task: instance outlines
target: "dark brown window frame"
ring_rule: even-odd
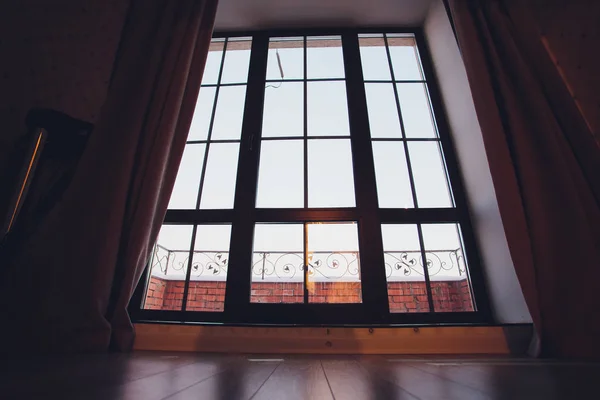
[[[226,284],[225,308],[223,312],[197,312],[185,311],[190,268],[187,275],[182,311],[146,310],[141,308],[150,274],[147,268],[131,300],[129,309],[133,322],[156,322],[161,321],[195,323],[302,325],[380,325],[465,324],[488,323],[492,320],[479,254],[474,236],[463,185],[429,53],[421,29],[378,29],[318,29],[215,33],[214,38],[239,37],[252,37],[252,44],[235,192],[234,208],[227,210],[167,210],[164,224],[173,225],[193,225],[193,239],[197,224],[232,223],[228,273]],[[327,209],[259,209],[255,207],[266,75],[267,56],[270,37],[286,37],[326,36],[340,35],[342,40],[354,175],[356,199],[356,207]],[[365,33],[405,33],[414,35],[417,45],[444,156],[446,169],[455,204],[455,208],[401,209],[382,209],[378,207],[373,156],[359,46],[358,35]],[[321,221],[358,221],[361,264],[377,265],[381,268],[362,268],[361,273],[363,302],[358,304],[262,304],[250,303],[250,282],[252,250],[252,238],[255,224],[263,222],[316,222]],[[476,310],[472,312],[389,313],[389,309],[384,265],[381,224],[417,224],[422,254],[425,258],[421,223],[460,223],[464,249],[468,257],[470,282]],[[427,290],[429,305],[433,311],[431,290]],[[416,192],[411,178],[413,197]],[[425,280],[429,288],[429,278],[426,273]],[[306,92],[304,99],[306,109]]]

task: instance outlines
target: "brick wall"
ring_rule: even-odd
[[[164,280],[153,276],[150,281],[148,289],[144,308],[158,310],[180,310],[182,306],[184,287],[185,281],[174,281]],[[186,309],[190,311],[223,311],[224,306],[225,282],[198,281],[196,282],[191,282],[188,294],[188,300]]]
[[[314,282],[309,284],[309,302],[313,303],[361,303],[361,284],[357,282]],[[252,283],[251,290],[251,302],[260,303],[303,303],[303,287],[302,283],[269,283]]]
[[[190,282],[190,287],[188,295],[188,301],[186,309],[190,311],[223,311],[224,307],[225,287],[227,283],[224,282],[195,281],[197,282]]]
[[[468,281],[466,279],[459,281],[451,281],[431,282],[432,294],[435,312],[443,312],[473,311],[473,308]],[[429,311],[429,306],[427,298],[425,282],[388,282],[388,294],[390,309],[391,312],[425,312]]]
[[[309,302],[313,303],[358,303],[362,302],[361,284],[358,282],[312,282],[308,284],[309,292]]]
[[[429,312],[425,282],[388,282],[388,291],[390,311],[394,313],[419,312]],[[468,280],[452,281],[432,282],[433,297],[435,310],[441,312],[473,311]],[[184,288],[184,281],[168,281],[155,277],[151,277],[146,298],[145,309],[164,310],[181,310]],[[309,302],[322,303],[361,303],[361,284],[357,282],[316,282],[309,285]],[[190,311],[224,311],[225,282],[196,281],[191,283],[188,295],[188,301],[186,309]],[[303,303],[303,292],[302,283],[289,283],[262,282],[251,284],[251,302],[260,303]]]
[[[165,303],[165,291],[168,281],[163,280],[152,277],[148,287],[145,303],[145,309],[164,309]]]
[[[269,283],[252,283],[251,288],[251,302],[260,303],[303,303],[303,294],[302,283],[294,283],[290,282],[286,283],[279,283],[271,282]]]

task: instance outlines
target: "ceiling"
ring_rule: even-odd
[[[422,25],[432,0],[220,0],[215,23],[215,31],[230,31],[272,29],[326,27],[413,27]]]

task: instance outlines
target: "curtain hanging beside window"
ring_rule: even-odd
[[[600,181],[597,174],[600,169],[600,148],[576,107],[548,55],[544,53],[541,34],[535,29],[535,22],[522,2],[499,0],[485,2],[449,0],[450,7],[482,131],[501,214],[515,268],[539,337],[537,355],[557,357],[599,357],[600,318],[597,311],[600,276]]]
[[[124,29],[107,97],[93,135],[82,157],[72,182],[61,201],[32,234],[26,251],[16,257],[0,292],[1,308],[6,311],[14,329],[3,332],[15,350],[52,351],[103,351],[112,343],[115,349],[129,350],[133,342],[133,329],[126,308],[144,267],[163,220],[191,121],[212,34],[217,5],[217,0],[144,1],[133,0]]]

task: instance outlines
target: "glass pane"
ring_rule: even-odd
[[[200,205],[200,209],[229,209],[233,208],[238,159],[239,147],[239,143],[219,143],[210,145]]]
[[[349,136],[349,126],[348,111],[345,82],[308,82],[307,93],[307,109],[308,131],[308,136]]]
[[[401,138],[402,136],[395,95],[392,84],[380,83],[366,83],[365,87],[371,137],[376,138]]]
[[[307,228],[308,249],[307,247],[308,273],[307,286],[310,303],[362,303],[358,234],[356,223],[308,223]]]
[[[311,79],[316,78],[344,78],[344,69],[341,36],[331,36],[329,37],[307,37],[307,78]]]
[[[187,140],[207,140],[210,122],[212,114],[216,89],[215,87],[201,87],[195,108],[195,109]]]
[[[433,138],[437,137],[433,123],[430,105],[425,85],[420,83],[399,83],[397,87],[402,116],[403,120],[405,133],[407,138]]]
[[[389,64],[382,33],[378,35],[359,35],[359,41],[361,58],[363,73],[364,80],[391,80]]]
[[[295,136],[302,137],[304,134],[304,120],[303,116],[304,104],[304,94],[303,83],[299,82],[283,82],[278,88],[268,87],[265,90],[265,94],[262,133],[262,137],[274,137]]]
[[[224,140],[231,139],[236,140],[240,139],[244,109],[246,90],[246,85],[241,86],[230,86],[220,87],[218,97],[214,124],[211,139],[216,140]]]
[[[408,146],[415,186],[418,204],[418,208],[452,207],[453,204],[449,190],[445,170],[441,156],[438,142],[409,142]]]
[[[372,142],[373,148],[376,178],[379,207],[384,208],[410,208],[414,207],[404,146],[402,142],[378,142]]]
[[[303,70],[304,66],[304,59],[303,38],[271,38],[269,44],[267,68],[267,80],[296,79],[304,79],[304,74]]]
[[[308,207],[355,207],[354,186],[350,140],[344,139],[316,139],[308,141]]]
[[[251,282],[251,303],[303,303],[304,284],[303,269],[304,262],[303,243],[303,224],[256,224],[254,236]]]
[[[222,52],[224,44],[224,39],[213,39],[209,47],[209,51],[204,69],[202,80],[202,85],[209,84],[217,84],[218,78],[222,57]]]
[[[225,285],[227,276],[231,230],[231,225],[197,225],[194,251],[192,261],[186,311],[224,311],[224,300],[226,289]]]
[[[431,283],[434,308],[436,312],[461,312],[474,310],[469,281],[465,256],[459,234],[459,228],[457,224],[423,224],[422,229],[429,274]]]
[[[195,209],[196,205],[202,170],[204,162],[205,144],[188,144],[185,148],[179,168],[174,186],[169,203],[168,209]]]
[[[382,224],[382,233],[390,313],[429,312],[429,307],[421,251],[418,236],[417,226],[412,224]]]
[[[421,68],[417,59],[416,44],[414,37],[411,37],[399,35],[388,35],[388,42],[394,75],[395,80],[422,80]]]
[[[150,261],[151,271],[143,308],[158,310],[182,310],[183,295],[188,265],[192,234],[192,226],[163,225],[159,233],[156,245],[153,250]]]
[[[257,207],[290,208],[304,207],[304,151],[303,140],[286,140],[284,141],[263,141],[261,145],[257,198]]]
[[[250,38],[231,38],[228,40],[222,74],[221,83],[246,83],[248,78],[248,70],[252,43]]]

